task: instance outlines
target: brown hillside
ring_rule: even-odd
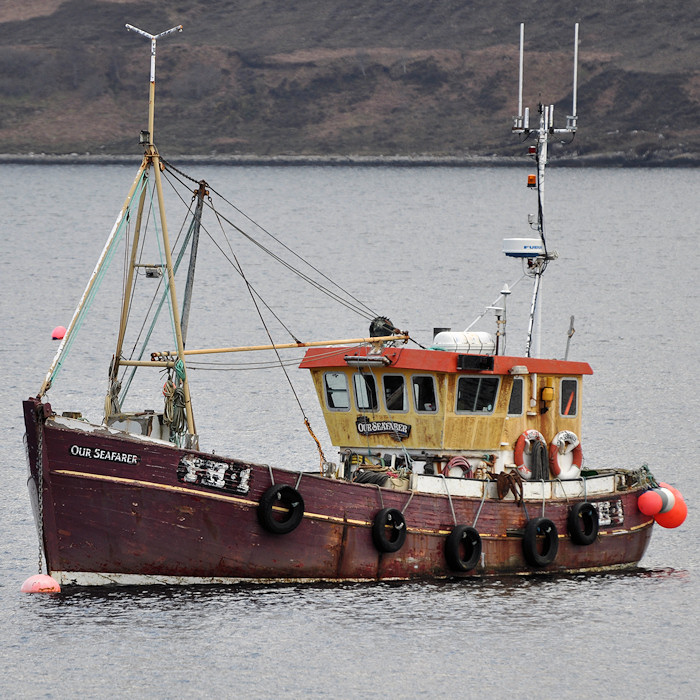
[[[517,108],[518,24],[526,22],[525,104],[534,109],[540,99],[554,103],[560,121],[571,109],[573,23],[581,22],[579,102],[580,132],[574,144],[553,151],[573,155],[602,155],[628,162],[683,162],[700,156],[700,46],[698,42],[700,8],[680,0],[611,2],[595,0],[570,8],[561,3],[448,0],[273,1],[269,0],[194,0],[146,6],[141,2],[98,0],[29,0],[0,6],[0,153],[136,153],[138,132],[146,125],[149,53],[148,40],[125,31],[126,21],[154,33],[182,23],[185,32],[159,42],[157,82],[157,141],[166,153],[201,154],[435,155],[439,156],[506,155],[520,150],[509,123]]]

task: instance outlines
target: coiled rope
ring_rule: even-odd
[[[183,433],[186,426],[185,399],[184,390],[177,386],[169,377],[165,383],[163,389],[163,394],[165,398],[165,402],[163,418],[163,422],[170,427],[171,431],[175,433]]]

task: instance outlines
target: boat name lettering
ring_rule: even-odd
[[[411,425],[396,421],[371,421],[366,418],[361,417],[357,419],[356,425],[358,433],[364,435],[388,433],[399,439],[406,438],[410,435]]]
[[[89,459],[94,459],[106,461],[118,462],[128,464],[136,464],[140,461],[140,457],[135,454],[94,448],[78,445],[71,445],[70,452],[71,455]]]

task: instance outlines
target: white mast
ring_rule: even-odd
[[[545,235],[544,208],[544,195],[545,171],[548,155],[548,139],[551,134],[575,134],[577,127],[577,73],[579,24],[575,23],[572,114],[567,116],[566,126],[562,128],[554,128],[554,105],[538,104],[539,122],[536,128],[531,129],[529,123],[529,110],[526,106],[523,110],[524,26],[521,22],[520,30],[518,114],[514,117],[512,131],[527,138],[533,134],[536,138],[536,145],[530,149],[530,155],[535,157],[537,165],[536,183],[527,182],[529,186],[536,187],[538,198],[538,209],[535,222],[541,243],[541,250],[536,254],[510,253],[506,251],[506,255],[515,255],[519,257],[527,257],[530,273],[534,278],[533,293],[529,319],[526,352],[527,356],[539,356],[541,340],[541,306],[539,296],[542,275],[549,261],[555,258],[557,254],[548,252]]]

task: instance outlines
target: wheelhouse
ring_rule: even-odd
[[[310,370],[332,443],[342,450],[374,457],[408,454],[414,460],[447,460],[458,454],[488,456],[488,461],[503,467],[512,463],[515,443],[523,432],[536,429],[548,443],[562,430],[581,435],[582,377],[593,372],[588,363],[492,355],[476,355],[445,351],[388,347],[380,348],[336,348],[313,348],[308,350],[300,366]]]

